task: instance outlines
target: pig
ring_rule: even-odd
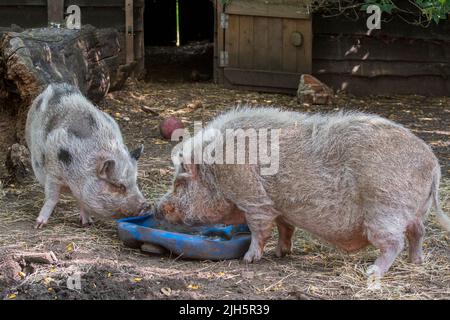
[[[230,224],[247,223],[251,233],[251,244],[243,259],[248,263],[261,259],[265,243],[271,234],[272,226],[277,225],[279,237],[275,255],[281,257],[291,252],[293,234],[297,226],[331,245],[349,252],[356,251],[371,244],[380,251],[379,257],[367,270],[368,276],[381,277],[386,273],[404,247],[405,235],[409,244],[409,260],[414,263],[423,262],[422,245],[424,234],[424,219],[432,204],[436,209],[437,218],[444,228],[450,232],[450,219],[442,211],[438,196],[440,176],[440,167],[437,159],[428,145],[402,126],[379,116],[357,112],[344,112],[325,114],[306,114],[261,107],[257,108],[237,108],[214,119],[208,126],[191,138],[185,140],[175,150],[173,157],[175,172],[171,189],[156,203],[155,216],[173,223],[188,225],[218,223]],[[278,146],[279,168],[274,174],[262,175],[262,166],[259,160],[255,163],[201,163],[193,161],[194,149],[223,141],[228,129],[243,129],[247,128],[268,128],[279,132]]]
[[[119,126],[112,117],[96,108],[76,87],[65,83],[49,85],[33,102],[28,112],[25,131],[27,144],[31,154],[31,162],[34,173],[38,181],[45,189],[45,202],[36,221],[35,228],[41,228],[47,224],[50,216],[58,202],[62,192],[70,192],[77,201],[79,207],[81,224],[86,227],[92,223],[91,215],[103,218],[117,218],[139,214],[146,209],[147,203],[137,185],[137,161],[143,151],[143,146],[129,152],[123,141]]]

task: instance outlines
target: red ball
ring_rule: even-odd
[[[166,139],[170,139],[172,135],[172,134],[176,129],[180,129],[184,128],[183,124],[180,120],[173,116],[166,119],[165,119],[161,122],[159,127],[161,136],[165,138]]]

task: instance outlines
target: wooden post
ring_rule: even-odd
[[[215,0],[215,32],[214,37],[215,35],[214,56],[214,79],[215,83],[219,84],[223,84],[224,80],[223,69],[220,65],[220,56],[221,52],[225,50],[224,41],[225,33],[225,29],[221,25],[221,18],[223,11],[223,6],[224,6],[220,0]]]
[[[125,0],[125,27],[126,49],[126,63],[128,64],[134,62],[134,32],[133,23],[134,25],[133,18],[133,0]]]
[[[134,57],[137,63],[135,74],[139,79],[145,75],[145,53],[144,34],[145,30],[144,25],[144,18],[145,2],[146,1],[142,0],[134,3],[135,9],[138,5],[138,15],[133,18],[135,19],[134,26],[138,29],[134,29],[135,33],[135,45],[134,43],[135,48],[134,52],[135,56]]]
[[[48,18],[48,23],[49,25],[54,24],[63,24],[64,20],[64,0],[47,0]]]

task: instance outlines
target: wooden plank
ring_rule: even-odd
[[[46,6],[40,6],[38,7],[31,7],[23,8],[19,9],[15,7],[0,7],[0,27],[11,27],[12,23],[18,25],[23,28],[44,27],[48,26],[48,14]]]
[[[81,20],[82,26],[88,24],[92,25],[98,28],[116,28],[120,32],[125,32],[125,18],[124,5],[122,8],[118,7],[103,7],[105,8],[89,7],[81,8]]]
[[[275,5],[281,5],[279,4],[288,5],[298,5],[296,6],[303,4],[311,3],[311,0],[234,0],[232,1],[243,3],[248,2],[246,3],[261,4],[267,4],[269,3]],[[224,2],[233,2],[231,1],[221,1]]]
[[[239,16],[231,15],[229,17],[229,23],[228,28],[225,32],[225,49],[228,53],[228,57],[229,61],[228,66],[231,67],[239,67],[239,50],[240,38],[239,40],[240,34],[240,21]]]
[[[105,1],[99,0],[94,1],[92,0],[65,0],[67,6],[71,4],[75,4],[81,7],[120,7],[124,9],[125,5],[123,0],[109,0]],[[140,8],[145,6],[145,0],[134,0],[134,4],[132,5],[136,8],[138,7]]]
[[[126,63],[128,64],[133,62],[134,60],[134,41],[133,18],[133,0],[125,0],[125,22],[126,34],[125,32],[126,40]]]
[[[346,61],[324,60],[319,60],[315,59],[313,65],[313,73],[318,74],[344,74],[363,77],[371,78],[383,76],[398,76],[407,77],[421,75],[430,75],[446,77],[450,77],[450,62],[444,63],[428,63],[406,62],[397,61],[393,62],[381,61]]]
[[[123,0],[94,1],[92,0],[65,0],[65,7],[66,7],[72,4],[75,4],[81,7],[119,7],[124,8],[124,4]],[[47,6],[47,0],[0,0],[0,7],[6,7],[10,6],[14,7],[23,6]],[[145,0],[135,0],[134,7],[145,7]]]
[[[265,17],[254,17],[254,28],[253,26],[254,32],[254,50],[253,54],[254,66],[255,69],[262,70],[267,68],[268,44],[269,40],[268,36],[269,22],[270,19]]]
[[[450,96],[450,78],[445,79],[437,76],[424,76],[402,77],[389,76],[383,77],[371,78],[357,77],[349,75],[335,74],[312,74],[317,78],[335,90],[342,91],[359,96],[376,95],[397,95],[401,94],[405,95],[414,94],[428,96]]]
[[[6,7],[10,6],[14,7],[23,6],[47,6],[47,0],[2,0],[0,4],[0,7]]]
[[[136,61],[144,56],[144,41],[143,32],[135,32],[134,35],[134,54]]]
[[[438,62],[446,62],[450,61],[450,42],[436,41],[431,41],[420,39],[394,38],[388,39],[383,39],[376,37],[371,37],[354,35],[338,36],[321,34],[314,37],[313,53],[315,59],[350,60],[373,60],[396,61]]]
[[[123,7],[87,7],[81,8],[82,23],[85,24],[87,23],[107,27],[114,27],[118,26],[125,27],[125,6]]]
[[[142,78],[144,77],[146,72],[145,67],[145,55],[143,55],[140,51],[141,45],[138,45],[141,41],[143,46],[143,40],[144,42],[143,36],[141,39],[140,33],[136,33],[135,35],[135,39],[134,44],[135,42],[134,55],[134,61],[136,62],[136,66],[133,72],[134,77],[138,78]]]
[[[301,32],[303,39],[303,45],[297,48],[297,72],[304,74],[310,74],[312,70],[312,55],[313,37],[312,24],[310,20],[296,20],[297,27],[297,31]]]
[[[126,41],[125,43],[126,38],[125,34],[122,30],[122,32],[119,31],[119,35],[118,37],[119,43],[119,47],[121,48],[125,48],[125,47]],[[121,50],[119,53],[119,60],[120,64],[126,64],[126,52],[125,50]]]
[[[271,70],[282,70],[283,66],[283,20],[280,18],[271,18],[269,22],[268,35],[268,40],[269,38],[268,45],[267,64],[266,69]]]
[[[389,23],[382,23],[381,29],[377,30],[368,31],[365,19],[360,19],[356,21],[352,21],[343,17],[328,18],[324,18],[319,15],[315,15],[313,20],[313,29],[315,35],[320,34],[345,34],[362,35],[376,37],[403,38],[418,39],[439,40],[450,41],[450,20],[441,20],[437,26],[433,23],[427,28],[423,28],[419,26],[414,26],[406,23],[400,19],[394,17]]]
[[[292,19],[283,19],[283,59],[282,70],[286,72],[297,72],[297,49],[292,43],[292,34],[297,31],[296,21]]]
[[[248,85],[235,85],[231,83],[225,78],[224,77],[224,82],[223,84],[225,88],[227,88],[237,90],[254,91],[258,92],[283,94],[295,96],[296,94],[297,89],[292,88],[288,88],[266,87],[260,87]]]
[[[226,7],[226,13],[230,14],[241,15],[253,16],[274,17],[284,18],[305,19],[309,19],[311,15],[306,12],[306,7],[303,7],[300,3],[296,4],[272,3],[267,2],[269,1],[261,2],[250,1],[232,0]]]
[[[49,23],[55,23],[62,24],[64,21],[64,16],[63,18],[64,12],[64,0],[47,0],[48,24]]]
[[[253,38],[254,34],[253,23],[253,17],[249,16],[239,16],[239,23],[240,27],[239,32],[239,67],[249,69],[253,68]]]
[[[214,23],[215,27],[214,38],[214,82],[218,84],[223,84],[223,70],[220,66],[219,59],[220,52],[224,50],[225,46],[224,34],[224,30],[225,29],[221,28],[220,19],[222,12],[222,7],[221,0],[215,0],[215,18]]]
[[[133,26],[135,34],[135,44],[134,42],[135,56],[136,60],[140,60],[144,58],[145,54],[144,33],[144,7],[135,7],[136,0],[133,3],[134,7],[133,20]],[[138,71],[143,73],[144,66],[143,64],[138,67],[142,69]]]
[[[224,68],[224,74],[227,81],[231,84],[236,85],[240,85],[260,88],[262,91],[264,88],[281,89],[296,89],[298,85],[300,78],[300,74],[295,73],[275,72],[268,71],[254,70],[235,68]]]

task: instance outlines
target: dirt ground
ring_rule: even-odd
[[[377,256],[377,250],[369,248],[355,254],[348,254],[328,246],[298,230],[295,237],[293,255],[280,259],[274,257],[275,235],[268,245],[263,259],[258,263],[246,264],[238,260],[216,262],[208,261],[189,261],[173,256],[150,256],[124,246],[119,240],[114,222],[96,220],[92,228],[79,227],[78,212],[73,199],[66,197],[60,202],[47,227],[41,230],[33,230],[34,221],[43,202],[43,189],[31,178],[22,185],[0,185],[0,298],[6,299],[252,299],[450,299],[450,238],[437,225],[433,214],[429,215],[426,225],[427,233],[424,245],[425,263],[419,266],[408,263],[406,253],[402,253],[386,276],[382,279],[380,288],[369,287],[364,272]],[[228,90],[210,83],[165,83],[128,81],[125,90],[112,93],[98,106],[116,118],[121,126],[125,139],[130,148],[141,143],[145,144],[145,153],[140,161],[139,174],[140,185],[147,198],[153,201],[163,194],[169,186],[173,169],[170,162],[171,143],[161,139],[158,129],[159,120],[173,114],[191,126],[194,119],[206,121],[236,104],[271,105],[304,112],[342,110],[362,110],[381,115],[407,126],[432,146],[442,165],[443,177],[441,191],[442,200],[450,194],[450,98],[429,98],[416,96],[355,98],[337,95],[334,106],[312,106],[298,104],[292,96]],[[18,264],[9,258],[16,252],[44,252],[53,251],[59,261],[53,264]],[[68,276],[73,278],[78,274],[81,280],[81,289],[71,290],[67,285]],[[445,202],[444,209],[450,213],[450,202]],[[6,275],[9,271],[16,280],[12,280]]]

